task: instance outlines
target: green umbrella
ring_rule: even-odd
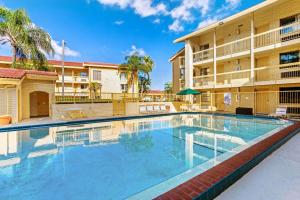
[[[176,94],[179,95],[197,95],[202,93],[196,90],[190,89],[191,88],[187,89],[181,91]]]

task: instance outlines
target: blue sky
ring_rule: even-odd
[[[221,19],[242,10],[261,2],[263,0],[171,0],[167,1],[151,0],[37,0],[0,0],[0,4],[5,6],[11,9],[24,8],[34,23],[49,32],[53,40],[53,45],[57,52],[56,58],[60,58],[59,53],[61,49],[59,41],[63,39],[67,41],[68,48],[66,52],[67,56],[66,60],[81,61],[96,61],[114,63],[122,63],[125,56],[136,50],[143,54],[150,55],[156,63],[155,67],[151,75],[152,81],[152,89],[162,89],[164,83],[172,80],[172,74],[171,65],[167,60],[184,44],[173,44],[173,40],[200,27]],[[10,55],[10,48],[6,46],[1,46],[0,51],[0,55]]]

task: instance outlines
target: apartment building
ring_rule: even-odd
[[[300,4],[299,0],[267,0],[248,9],[188,34],[175,40],[176,43],[184,42],[184,49],[175,54],[170,60],[173,66],[173,83],[175,86],[175,91],[182,88],[180,84],[186,88],[193,88],[202,91],[204,95],[196,101],[201,103],[205,102],[216,110],[232,112],[238,107],[249,107],[253,109],[255,113],[259,113],[268,114],[274,112],[278,106],[286,106],[289,114],[300,114]]]
[[[49,60],[48,63],[51,71],[55,71],[58,75],[58,79],[55,85],[55,95],[62,95],[62,86],[64,85],[64,91],[65,95],[84,95],[88,96],[90,92],[89,86],[91,82],[95,82],[99,84],[99,93],[138,93],[138,85],[137,81],[133,84],[128,84],[128,79],[126,73],[119,68],[119,65],[115,64],[96,62],[64,62],[64,84],[62,79],[62,62],[57,60]],[[0,56],[0,67],[8,68],[12,65],[11,57],[5,56]]]

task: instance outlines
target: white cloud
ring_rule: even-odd
[[[157,18],[152,22],[155,24],[160,24],[161,22],[162,21],[158,18]]]
[[[134,45],[132,45],[130,50],[126,52],[126,55],[132,55],[137,54],[141,56],[145,56],[146,54],[145,50],[142,48],[138,48]]]
[[[194,21],[194,19],[193,12],[198,11],[200,11],[200,13],[202,16],[206,14],[209,10],[209,6],[211,2],[210,0],[183,0],[181,4],[170,11],[170,14],[174,21],[170,26],[169,24],[169,30],[177,32],[180,32],[184,30],[184,28],[182,24],[184,22],[190,22]]]
[[[228,6],[235,7],[236,7],[240,4],[241,0],[226,0],[224,1],[230,5]]]
[[[162,14],[167,14],[167,11],[166,6],[164,3],[160,3],[156,5],[153,5],[153,0],[98,0],[98,2],[104,5],[113,6],[117,6],[121,8],[122,9],[129,7],[133,9],[134,9],[135,13],[141,16],[141,17],[145,17],[157,15]]]
[[[125,24],[124,23],[124,21],[122,20],[117,20],[119,21],[115,21],[114,24],[119,25]]]
[[[54,59],[61,59],[62,53],[62,47],[59,43],[58,41],[52,40],[51,43],[55,53],[54,55]],[[66,46],[65,49],[65,56],[72,57],[79,57],[80,55],[80,53],[74,50],[73,50]]]
[[[208,18],[202,21],[198,24],[198,29],[201,28],[205,27],[217,21],[218,21],[218,17],[213,17],[215,18]]]
[[[177,18],[172,24],[168,26],[169,30],[176,32],[180,32],[184,30],[184,29],[181,23]]]

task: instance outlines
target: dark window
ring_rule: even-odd
[[[185,73],[185,68],[180,68],[180,79],[184,79]]]
[[[291,16],[281,19],[280,20],[280,26],[285,26],[292,23],[296,22],[296,14],[295,16]]]
[[[208,75],[209,68],[201,68],[200,71],[200,76],[203,76]]]
[[[290,52],[282,53],[280,55],[280,64],[284,64],[296,62],[299,62],[299,51],[292,51],[294,52]]]

